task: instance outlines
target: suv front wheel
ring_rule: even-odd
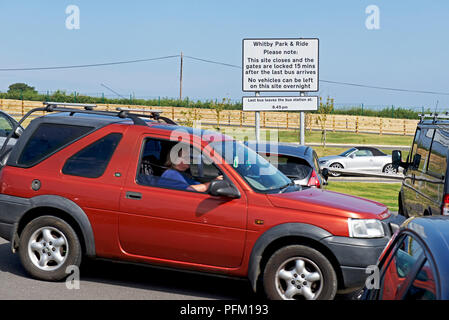
[[[82,251],[78,237],[72,227],[62,219],[52,216],[42,216],[33,220],[26,225],[20,237],[19,252],[21,261],[24,267],[29,274],[38,279],[50,281],[58,281],[67,277],[66,269],[69,265],[79,267],[81,263]]]
[[[331,264],[325,256],[318,251],[312,248],[300,245],[291,245],[277,250],[268,261],[264,271],[263,280],[264,288],[268,298],[275,300],[330,300],[335,297],[337,289],[337,276]]]

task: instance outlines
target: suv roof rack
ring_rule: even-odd
[[[162,120],[168,124],[178,124],[169,118],[160,116],[161,111],[145,110],[141,111],[150,112],[150,114],[137,114],[130,111],[138,109],[129,109],[117,108],[117,111],[93,110],[98,106],[94,104],[72,103],[48,102],[43,102],[44,107],[35,108],[27,112],[13,128],[6,138],[0,150],[0,155],[2,155],[9,141],[16,130],[32,113],[40,111],[49,112],[69,112],[72,117],[75,113],[90,114],[117,117],[124,119],[128,118],[132,120],[135,125],[140,125],[147,126],[147,123],[140,118],[150,118],[157,121]]]
[[[82,107],[86,110],[94,110],[92,109],[97,107],[97,105],[96,104],[92,104],[74,103],[70,103],[52,102],[44,102],[42,103],[46,106],[51,106],[49,105],[56,106],[65,106],[78,107]]]
[[[437,113],[421,114],[417,115],[420,117],[420,122],[422,122],[426,119],[432,119],[434,123],[438,120],[440,120],[449,119],[449,112],[446,112],[441,114]]]

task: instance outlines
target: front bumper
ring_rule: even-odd
[[[344,288],[351,288],[360,287],[365,284],[366,279],[369,275],[366,271],[368,266],[376,265],[377,261],[385,246],[391,238],[387,237],[372,239],[365,239],[333,236],[321,240],[333,253],[337,259],[341,269],[342,273]]]

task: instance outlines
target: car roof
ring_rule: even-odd
[[[121,118],[113,116],[82,113],[71,114],[68,112],[58,112],[54,113],[51,113],[33,120],[33,122],[47,122],[71,125],[85,125],[94,127],[98,129],[111,124],[133,125],[133,121],[128,118]],[[148,128],[151,128],[170,131],[178,131],[184,133],[205,137],[213,136],[217,141],[228,140],[233,140],[231,137],[215,131],[204,129],[200,129],[179,125],[170,124],[145,118],[142,118],[148,126]]]
[[[260,142],[258,143],[254,141],[245,141],[246,145],[257,151],[262,151],[268,153],[273,153],[296,157],[304,159],[310,162],[313,162],[313,154],[314,150],[310,147],[293,143],[269,142]]]
[[[368,150],[372,152],[374,156],[376,156],[387,155],[378,149],[378,148],[366,146],[357,146],[353,148],[355,148],[359,150]]]

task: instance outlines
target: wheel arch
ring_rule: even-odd
[[[343,275],[337,259],[330,249],[323,243],[319,240],[332,236],[329,232],[313,225],[298,223],[287,223],[276,226],[266,231],[256,242],[251,252],[248,270],[248,277],[254,292],[258,292],[258,286],[260,275],[262,274],[268,260],[273,253],[283,247],[295,244],[306,245],[317,250],[327,258],[333,267],[337,275],[338,285],[343,284]]]
[[[13,250],[17,249],[20,236],[25,226],[31,221],[41,216],[49,215],[57,217],[67,222],[75,231],[80,241],[84,253],[90,257],[95,257],[96,254],[94,236],[92,227],[88,218],[84,211],[76,204],[71,200],[58,196],[39,196],[29,200],[31,205],[15,225],[15,228],[12,243]]]

